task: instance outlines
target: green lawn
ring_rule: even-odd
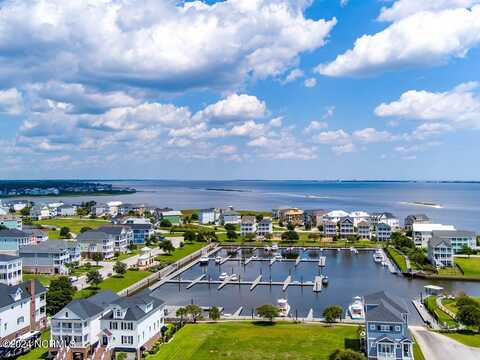
[[[463,272],[465,277],[479,277],[480,279],[480,258],[463,258],[455,257],[455,264],[462,269]]]
[[[85,265],[79,266],[78,268],[74,269],[71,270],[69,275],[74,276],[80,276],[92,270],[98,270],[102,268],[103,267],[91,264],[90,267],[86,267]]]
[[[468,346],[476,347],[480,347],[480,334],[477,332],[470,331],[464,330],[466,331],[450,332],[442,332],[442,334]]]
[[[184,247],[176,249],[169,255],[165,254],[160,255],[155,258],[158,261],[166,262],[168,263],[172,263],[177,261],[184,257],[185,257],[207,245],[206,243],[200,242],[196,242],[192,243],[184,243]]]
[[[420,347],[414,338],[413,351],[414,359],[417,360],[425,360],[425,358]]]
[[[90,296],[97,290],[104,290],[109,289],[114,292],[118,292],[124,289],[148,276],[152,274],[147,271],[136,271],[129,270],[121,277],[115,275],[111,277],[105,279],[99,284],[97,288],[88,287],[79,291],[75,294],[75,298],[85,298]]]
[[[42,285],[47,286],[49,286],[50,282],[58,277],[59,276],[53,275],[33,274],[24,273],[23,276],[23,281],[26,281],[34,279],[38,279]]]
[[[42,225],[47,225],[54,226],[60,228],[65,226],[69,228],[71,232],[78,234],[82,227],[89,227],[93,229],[97,228],[103,225],[108,223],[108,221],[99,219],[86,219],[78,217],[72,217],[70,218],[58,218],[41,220],[32,222],[35,224]],[[51,235],[54,235],[53,231]],[[49,235],[50,238],[50,232]]]
[[[456,321],[443,311],[437,307],[436,301],[436,297],[434,296],[429,296],[426,300],[426,307],[429,312],[436,315],[438,321],[443,324],[447,324],[449,327],[453,327],[457,325]]]
[[[306,360],[310,359],[315,360],[327,359],[331,352],[338,348],[346,348],[359,349],[359,340],[356,326],[327,326],[307,324],[298,324],[282,322],[271,325],[262,323],[258,324],[248,322],[236,323],[226,323],[187,325],[175,335],[172,341],[162,346],[157,354],[147,357],[150,360],[208,360],[212,359],[247,360],[273,359]]]
[[[47,356],[48,352],[48,348],[40,347],[34,349],[27,354],[24,355],[17,358],[17,360],[34,360],[43,359]],[[42,332],[41,337],[42,340],[50,340],[50,334],[49,330],[46,330]]]
[[[406,257],[399,252],[399,251],[392,247],[387,247],[386,251],[390,258],[394,261],[397,266],[402,272],[406,272],[407,270],[407,266],[405,258]]]

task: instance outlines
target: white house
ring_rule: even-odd
[[[451,231],[455,230],[455,227],[452,225],[435,224],[425,223],[413,223],[412,226],[412,235],[414,242],[417,247],[427,248],[428,242],[432,237],[434,231],[444,230]]]
[[[30,217],[35,220],[41,220],[50,218],[50,210],[48,206],[44,205],[34,205],[30,210]]]
[[[128,251],[127,245],[133,242],[133,231],[131,227],[127,225],[104,225],[95,230],[97,231],[105,233],[112,237],[114,241],[114,252],[124,253]]]
[[[228,224],[236,224],[240,223],[241,219],[241,217],[239,213],[235,211],[231,210],[226,210],[221,213],[221,222],[223,225]]]
[[[0,341],[2,344],[6,341],[11,341],[31,331],[44,329],[47,325],[46,310],[46,290],[41,283],[36,280],[32,280],[11,286],[0,283]]]
[[[362,221],[358,223],[357,228],[357,232],[360,238],[363,239],[370,239],[371,237],[371,226],[369,222],[365,221]]]
[[[104,259],[109,259],[114,257],[114,253],[115,241],[113,236],[101,231],[91,230],[92,231],[87,231],[78,235],[76,239],[80,245],[81,254],[87,257],[91,257],[95,253],[100,253]]]
[[[245,236],[248,234],[255,234],[257,229],[257,224],[256,217],[254,216],[249,216],[245,215],[247,216],[242,216],[240,224],[240,232],[241,236]]]
[[[110,311],[110,304],[114,301],[119,299],[118,295],[109,290],[104,290],[86,299],[74,300],[68,304],[51,318],[51,334],[52,346],[49,350],[50,354],[56,354],[60,349],[57,344],[70,344],[70,358],[77,358],[85,360],[94,353],[95,348],[100,348],[101,318]],[[106,352],[105,348],[100,350]]]
[[[164,328],[165,304],[163,301],[153,296],[149,288],[130,297],[123,297],[113,301],[108,312],[102,316],[101,321],[102,337],[101,342],[109,351],[113,355],[118,351],[129,354],[128,359],[141,359],[142,351],[150,348],[160,336]]]
[[[386,241],[390,239],[391,237],[392,232],[392,228],[389,224],[383,223],[378,223],[376,226],[375,230],[375,235],[377,240],[380,241]]]
[[[324,221],[323,224],[323,234],[326,236],[332,237],[337,235],[337,223],[333,221]]]
[[[0,283],[11,286],[19,284],[22,280],[22,258],[18,256],[4,255],[0,254]]]
[[[332,222],[336,224],[343,218],[349,216],[349,213],[346,212],[342,210],[336,210],[329,212],[322,217],[324,223],[327,222]]]
[[[75,216],[76,214],[76,207],[71,205],[66,205],[64,204],[57,208],[57,216]]]
[[[213,224],[217,222],[219,218],[219,212],[214,208],[211,208],[207,209],[201,209],[199,212],[199,223],[202,224]]]
[[[452,249],[454,254],[459,253],[464,247],[469,248],[475,250],[477,249],[476,240],[476,233],[471,231],[459,230],[433,230],[432,233],[432,238],[444,239],[448,239],[451,243]]]
[[[258,236],[265,236],[268,234],[272,234],[273,232],[273,228],[272,219],[270,218],[264,218],[259,222],[258,222],[256,231]]]
[[[380,223],[384,223],[389,225],[393,231],[399,228],[400,228],[400,224],[399,219],[389,212],[382,212],[380,213],[372,213],[370,216],[369,220],[371,224],[376,225]]]
[[[368,222],[370,216],[367,212],[361,211],[352,211],[348,216],[353,219],[354,223],[354,226],[357,227],[360,222]]]
[[[454,253],[450,239],[433,236],[428,242],[428,259],[434,266],[439,267],[449,267],[453,266],[453,255]]]

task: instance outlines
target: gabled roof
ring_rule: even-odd
[[[11,255],[0,254],[0,262],[8,262],[20,259],[22,257]]]
[[[447,238],[456,237],[467,237],[474,238],[476,237],[476,233],[472,231],[462,230],[450,230],[444,229],[446,230],[441,229],[443,230],[436,230],[432,231],[432,235],[435,237]]]
[[[23,231],[15,229],[4,229],[0,230],[0,237],[4,237],[19,238],[29,237],[29,234],[28,234]]]
[[[241,221],[242,224],[247,224],[256,223],[256,218],[255,216],[245,215],[246,216],[242,216]]]
[[[141,319],[156,310],[164,304],[164,301],[156,297],[152,296],[152,290],[146,289],[130,297],[122,297],[112,302],[112,305],[117,305],[123,309],[127,310],[123,320],[131,320],[136,321]],[[153,309],[147,313],[142,310],[140,306],[146,305],[150,303],[154,304],[153,305]],[[113,319],[113,311],[111,311],[102,317],[102,319]]]
[[[82,319],[87,319],[94,316],[98,315],[105,311],[109,304],[120,298],[119,296],[110,290],[103,290],[92,296],[86,299],[80,299],[74,300],[65,306],[65,308],[79,316]],[[53,318],[57,317],[55,314]]]
[[[428,246],[433,248],[443,245],[451,248],[452,246],[451,240],[447,238],[437,237],[439,236],[433,236],[428,242]]]
[[[364,299],[366,311],[366,320],[369,321],[394,322],[405,322],[403,315],[408,313],[408,309],[405,303],[404,305],[401,300],[384,291],[373,293],[365,296]]]
[[[85,232],[78,235],[76,239],[79,242],[100,242],[104,240],[110,239],[109,234],[108,234],[104,232],[95,230],[88,230],[90,231],[85,231]]]
[[[55,253],[62,252],[70,248],[79,246],[76,241],[56,240],[48,240],[34,245],[30,245],[24,246],[19,249],[20,254],[29,253]]]
[[[135,223],[133,224],[126,224],[124,225],[134,230],[149,230],[153,228],[153,225],[149,223],[147,224],[142,223],[142,224]]]
[[[128,227],[131,225],[102,225],[102,226],[95,230],[99,231],[112,235],[117,236],[121,235],[123,229],[124,230],[128,230]]]
[[[348,222],[352,224],[353,226],[354,221],[351,217],[347,216],[348,217],[343,217],[340,219],[340,223],[343,223]]]
[[[10,286],[0,283],[0,308],[11,305],[16,302],[11,295],[16,293],[20,289],[22,293],[21,300],[26,299],[32,297],[27,287],[30,281],[30,280],[14,286]],[[46,292],[46,288],[36,279],[32,281],[34,281],[35,285],[35,292],[37,295]]]

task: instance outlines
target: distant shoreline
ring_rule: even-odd
[[[444,207],[439,204],[432,203],[428,202],[424,202],[415,201],[411,202],[400,202],[403,204],[407,205],[420,206],[433,208],[440,209]]]
[[[10,198],[8,199],[15,198],[46,198],[57,197],[55,198],[62,197],[70,197],[93,196],[98,196],[121,195],[126,195],[133,194],[137,193],[136,189],[135,191],[123,191],[101,192],[87,192],[79,193],[81,192],[67,193],[54,194],[36,195],[31,194],[9,195],[4,195],[0,196],[0,197],[5,199]]]

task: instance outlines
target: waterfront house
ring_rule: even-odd
[[[144,214],[147,210],[147,206],[144,204],[122,204],[117,207],[118,214],[123,215],[127,215],[133,213],[143,216]]]
[[[279,221],[283,222],[284,225],[291,223],[292,224],[298,226],[304,225],[304,214],[303,210],[296,208],[289,208],[287,209],[281,209],[279,212]]]
[[[437,267],[449,267],[453,266],[453,255],[454,253],[451,240],[447,238],[438,237],[434,235],[428,242],[428,258],[431,264]]]
[[[412,226],[412,236],[416,247],[427,248],[428,242],[433,236],[433,231],[446,230],[455,230],[455,227],[452,225],[434,224],[426,223],[414,223]]]
[[[48,234],[48,230],[46,229],[38,228],[31,226],[25,226],[23,230],[26,233],[31,236],[31,242],[32,244],[36,244],[41,242],[46,241],[49,239]]]
[[[181,225],[183,222],[183,215],[181,211],[178,211],[172,210],[170,211],[165,211],[160,213],[160,219],[169,221],[172,225]]]
[[[109,210],[109,207],[105,204],[95,204],[91,209],[91,215],[93,215],[97,217],[99,217],[107,214]]]
[[[333,237],[337,235],[337,223],[333,221],[324,221],[323,224],[323,234],[328,237]]]
[[[222,225],[231,224],[239,224],[241,220],[241,218],[240,213],[237,212],[233,210],[222,210],[220,216],[220,222]]]
[[[220,216],[220,212],[216,209],[214,208],[210,208],[208,209],[201,209],[199,212],[199,223],[202,224],[214,224],[218,222]]]
[[[50,218],[50,210],[48,206],[38,204],[40,205],[35,205],[30,208],[30,217],[34,220],[41,220]]]
[[[372,213],[369,218],[369,222],[375,226],[380,223],[384,223],[389,225],[393,231],[400,228],[400,224],[399,219],[389,212],[378,212],[376,213]]]
[[[64,205],[66,204],[59,206],[57,209],[57,216],[75,216],[76,214],[76,207],[72,205]]]
[[[21,336],[31,331],[44,329],[47,325],[46,310],[46,288],[37,280],[30,280],[11,286],[0,283],[0,342],[3,343],[17,339]]]
[[[357,226],[357,230],[358,236],[362,239],[371,239],[371,226],[369,222],[365,221],[360,221]]]
[[[32,240],[30,235],[23,231],[18,230],[14,229],[2,229],[0,232],[0,254],[17,255],[19,250],[22,246],[26,246],[31,244]]]
[[[273,232],[273,228],[272,219],[270,218],[263,218],[262,220],[258,222],[256,232],[258,236],[264,237],[268,234],[272,234]]]
[[[78,235],[76,239],[80,245],[81,254],[86,257],[90,257],[90,259],[93,254],[97,253],[101,254],[104,259],[109,259],[114,257],[114,240],[112,236],[104,232],[96,230],[91,230],[85,232]]]
[[[51,334],[52,346],[49,350],[51,355],[57,354],[60,349],[55,346],[60,343],[67,344],[71,344],[74,340],[74,344],[69,349],[68,359],[80,359],[85,360],[89,358],[99,359],[101,354],[97,353],[97,357],[92,356],[98,347],[98,352],[106,352],[101,347],[99,342],[102,329],[101,324],[101,319],[103,315],[107,314],[110,309],[110,304],[119,299],[118,295],[109,290],[104,290],[86,299],[74,300],[68,304],[51,318]]]
[[[4,226],[8,229],[11,229],[22,230],[23,224],[22,226],[22,221],[21,217],[13,215],[0,215],[0,226]]]
[[[471,231],[461,230],[433,230],[432,233],[432,238],[437,238],[446,239],[450,240],[452,247],[453,253],[456,254],[460,252],[464,248],[469,248],[475,250],[477,249],[476,238],[476,233]]]
[[[137,263],[137,266],[139,270],[146,270],[152,266],[154,264],[155,260],[154,261],[155,256],[154,255],[152,249],[147,246],[141,248]]]
[[[314,210],[304,210],[303,219],[305,227],[310,228],[318,227],[318,226],[322,224],[322,217],[327,213],[326,210],[321,209],[318,209]]]
[[[149,223],[132,223],[130,224],[125,224],[132,230],[133,234],[133,244],[144,244],[154,233],[153,225]]]
[[[240,224],[240,234],[241,236],[245,236],[248,234],[255,234],[257,229],[257,224],[256,217],[254,216],[244,215],[246,216],[242,216]]]
[[[95,230],[96,231],[102,232],[111,236],[114,242],[114,252],[123,253],[127,252],[127,248],[129,244],[133,242],[133,231],[131,227],[132,225],[104,225]]]
[[[19,284],[22,280],[22,258],[18,256],[0,254],[0,283],[11,286]]]
[[[383,291],[364,296],[365,317],[366,353],[369,360],[413,360],[413,341],[408,329],[408,308],[401,300]]]
[[[113,357],[119,352],[130,353],[129,359],[141,359],[142,353],[146,350],[150,349],[159,338],[164,328],[165,305],[164,301],[152,296],[151,290],[146,289],[130,297],[122,297],[113,301],[109,307],[109,311],[102,316],[101,321],[101,343]]]
[[[392,232],[392,228],[389,224],[385,223],[378,223],[375,228],[375,235],[377,240],[380,241],[386,241],[390,240]]]
[[[80,261],[80,246],[76,241],[56,240],[49,240],[38,244],[21,247],[18,254],[23,258],[23,268],[25,272],[39,274],[68,274],[68,267],[65,265]]]
[[[345,239],[351,236],[355,235],[354,220],[350,217],[346,217],[339,220],[339,233],[341,238]]]
[[[413,231],[413,224],[427,224],[431,223],[431,220],[427,215],[423,214],[413,214],[407,216],[404,221],[404,226],[407,231]]]
[[[352,211],[348,216],[353,219],[354,223],[354,226],[357,227],[360,222],[368,222],[370,218],[370,215],[367,213],[363,211]]]

